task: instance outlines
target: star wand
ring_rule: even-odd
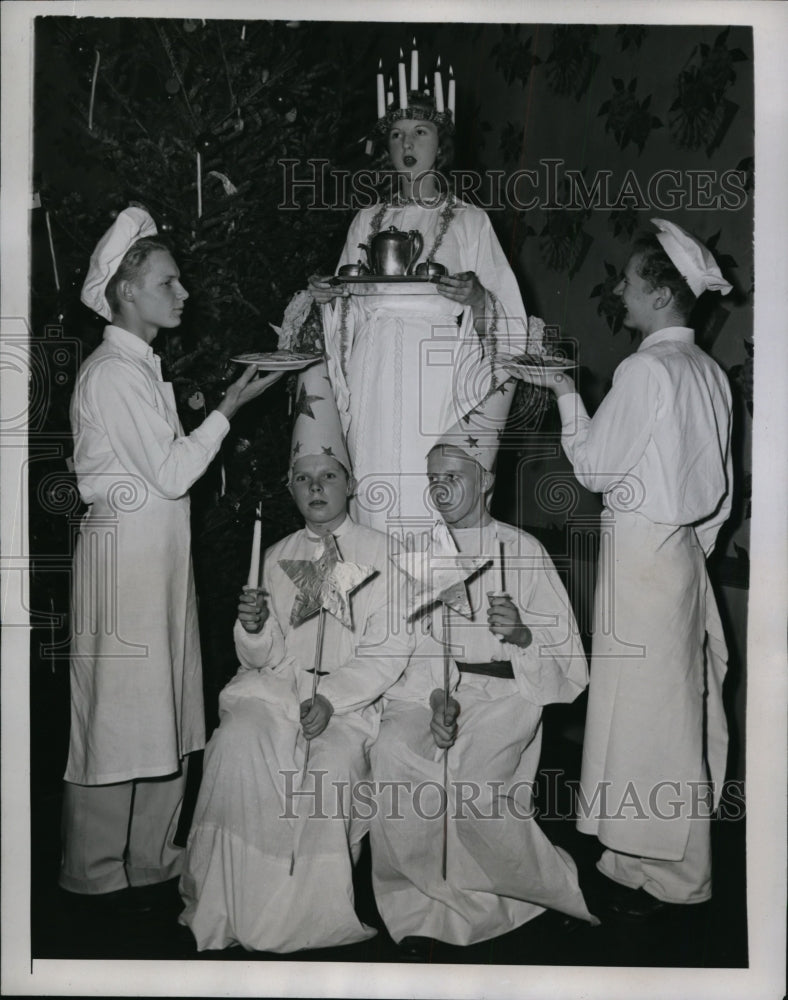
[[[318,613],[318,620],[313,668],[307,672],[313,673],[312,691],[309,706],[310,710],[314,706],[320,677],[329,672],[322,670],[322,658],[326,617],[327,612],[331,614],[352,632],[353,624],[349,595],[377,572],[376,568],[343,561],[335,537],[329,534],[323,537],[323,550],[316,560],[279,560],[279,565],[300,591],[294,601],[290,616],[290,626],[297,627]],[[302,775],[302,784],[306,779],[311,741],[307,740]],[[295,856],[295,851],[291,857],[291,875],[294,867]]]
[[[447,710],[449,697],[451,652],[450,615],[452,609],[469,620],[474,617],[468,596],[466,580],[490,566],[490,558],[463,555],[459,551],[447,527],[441,520],[433,526],[430,544],[427,548],[418,551],[406,550],[390,557],[395,564],[411,581],[411,603],[409,618],[413,618],[421,611],[438,602],[442,605],[444,684],[443,723],[447,724]],[[443,821],[442,876],[445,881],[447,874],[448,834],[448,747],[444,752],[444,773],[443,782],[445,807]]]

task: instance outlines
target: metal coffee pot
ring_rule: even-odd
[[[371,272],[375,274],[393,276],[410,274],[414,264],[423,250],[423,237],[419,231],[411,230],[406,233],[391,226],[390,228],[377,234],[368,245],[359,243],[359,247],[365,250]]]

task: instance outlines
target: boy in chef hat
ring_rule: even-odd
[[[721,693],[728,655],[705,561],[731,508],[731,391],[725,373],[695,343],[690,317],[700,297],[732,290],[707,248],[695,237],[670,221],[653,219],[657,231],[637,240],[615,291],[624,306],[624,323],[643,338],[638,348],[616,369],[611,390],[590,419],[570,377],[509,368],[521,378],[553,389],[559,401],[563,447],[581,484],[604,495],[601,548],[597,585],[592,664],[579,800],[591,804],[578,815],[578,829],[597,836],[605,848],[598,865],[610,915],[624,921],[644,921],[671,905],[705,902],[711,895],[710,813],[719,799],[725,772],[727,732]],[[698,787],[710,793],[699,808]],[[630,810],[618,808],[628,798]]]
[[[426,961],[435,940],[455,945],[469,945],[504,934],[550,909],[560,911],[561,920],[592,920],[580,891],[573,860],[549,841],[534,820],[531,792],[539,763],[542,705],[573,701],[587,684],[586,662],[568,597],[546,551],[534,537],[490,517],[487,504],[499,442],[515,388],[511,379],[494,391],[476,410],[459,420],[428,453],[428,478],[431,501],[438,517],[429,550],[442,556],[459,551],[483,566],[466,580],[470,618],[441,607],[424,608],[420,616],[426,634],[420,640],[402,679],[386,692],[380,734],[371,752],[375,782],[408,781],[411,788],[443,782],[443,754],[448,753],[448,835],[446,877],[442,875],[442,814],[435,822],[438,808],[401,794],[398,817],[379,810],[372,821],[371,842],[376,903],[388,930],[407,960]],[[450,630],[450,699],[444,710],[444,625]]]
[[[219,406],[187,437],[181,428],[171,384],[163,382],[159,358],[150,347],[159,330],[178,327],[188,295],[168,246],[157,239],[155,223],[144,207],[133,205],[122,211],[95,247],[83,287],[82,300],[108,321],[101,343],[80,368],[71,406],[75,469],[80,496],[88,508],[76,539],[72,601],[73,630],[70,667],[71,723],[63,802],[63,856],[58,883],[88,904],[136,909],[151,908],[141,888],[178,876],[184,851],[174,845],[189,753],[205,745],[200,650],[190,542],[188,490],[213,460],[238,408],[264,391],[278,376],[257,380],[252,366],[227,391]]]
[[[358,919],[353,904],[352,870],[369,820],[354,813],[351,791],[368,781],[368,748],[378,730],[381,694],[401,675],[413,645],[412,633],[392,622],[389,607],[399,608],[398,581],[387,560],[387,537],[353,521],[346,510],[354,482],[324,361],[305,369],[297,381],[289,489],[306,525],[265,552],[261,590],[242,592],[234,634],[241,669],[220,696],[220,725],[206,748],[203,779],[189,841],[187,863],[180,889],[187,906],[180,920],[191,928],[200,950],[240,944],[250,950],[280,952],[338,946],[365,940],[376,932]],[[315,572],[315,560],[338,557],[335,593],[346,589],[347,615],[343,622],[326,603],[329,614],[304,612],[302,582]],[[316,698],[312,699],[314,670],[320,671]],[[303,779],[305,754],[309,767]]]

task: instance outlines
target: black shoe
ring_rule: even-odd
[[[540,919],[540,924],[543,929],[548,930],[551,934],[568,935],[573,933],[584,927],[588,927],[592,926],[588,921],[554,910],[547,910]]]
[[[656,898],[642,889],[632,889],[625,887],[620,887],[620,891],[613,894],[606,907],[606,913],[614,920],[627,923],[643,923],[653,918],[667,910],[670,904]]]
[[[430,962],[435,944],[435,940],[429,937],[419,936],[405,936],[398,944],[401,961],[420,963]]]
[[[80,894],[62,888],[61,891],[68,907],[87,915],[101,916],[122,915],[135,915],[150,912],[152,908],[151,901],[147,897],[137,894],[134,889],[128,887],[121,889],[99,894]]]

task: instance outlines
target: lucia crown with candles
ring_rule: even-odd
[[[374,131],[381,135],[386,133],[394,123],[404,118],[431,121],[452,131],[455,123],[456,85],[453,69],[449,68],[447,92],[444,101],[444,85],[439,56],[433,76],[433,95],[430,94],[429,79],[426,75],[423,89],[419,90],[419,55],[414,38],[410,58],[410,76],[408,81],[405,57],[400,49],[397,71],[397,102],[395,98],[392,77],[389,78],[389,86],[386,90],[382,61],[379,62],[376,80],[377,120]]]

